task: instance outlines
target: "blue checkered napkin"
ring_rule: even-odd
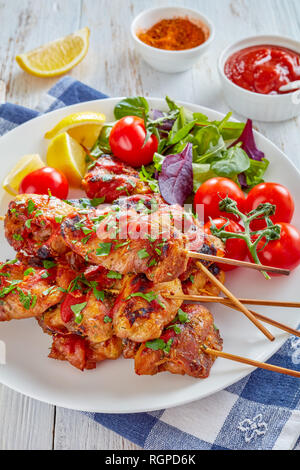
[[[119,415],[111,414],[89,414],[92,419],[125,437],[145,449],[172,450],[223,449],[243,450],[258,449],[268,450],[275,449],[281,450],[300,449],[300,381],[295,378],[257,369],[252,374],[230,387],[212,396],[182,407],[148,413]],[[69,77],[65,77],[52,88],[35,111],[11,104],[0,105],[0,135],[44,112],[48,112],[65,106],[85,101],[106,98],[103,94]],[[300,338],[291,337],[280,350],[269,360],[273,364],[292,369],[300,369]]]

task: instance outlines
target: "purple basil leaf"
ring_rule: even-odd
[[[171,119],[167,119],[157,127],[160,128],[158,129],[165,131],[170,131],[173,127],[175,120]],[[152,109],[154,110],[151,110],[151,118],[152,120],[156,120],[162,118],[164,115],[162,111],[156,109]]]
[[[261,161],[265,158],[265,154],[257,148],[254,137],[253,130],[252,120],[248,119],[243,132],[238,140],[231,145],[233,146],[241,142],[242,144],[241,148],[246,152],[249,157],[250,158],[254,160]]]
[[[169,155],[164,159],[161,172],[158,179],[161,194],[165,201],[170,204],[178,204],[182,206],[186,200],[193,192],[193,169],[192,165],[193,159],[193,147],[191,143],[188,143],[185,148],[181,153],[174,155]]]
[[[246,179],[246,175],[243,173],[242,173],[238,175],[238,180],[240,185],[242,189],[244,188],[248,188],[247,180]]]

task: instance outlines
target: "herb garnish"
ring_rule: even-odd
[[[82,321],[83,320],[83,316],[81,312],[83,311],[87,304],[87,302],[82,302],[84,303],[76,304],[71,306],[71,309],[75,316],[75,323],[80,324]]]

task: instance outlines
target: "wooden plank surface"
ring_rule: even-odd
[[[14,60],[15,55],[88,25],[92,31],[90,51],[85,60],[70,73],[74,77],[112,96],[143,94],[147,96],[163,97],[167,94],[173,98],[204,105],[224,112],[229,109],[222,96],[216,65],[219,54],[227,44],[245,36],[267,33],[287,35],[299,39],[300,35],[300,0],[152,0],[150,5],[148,0],[30,0],[1,0],[0,5],[0,78],[5,84],[7,101],[35,108],[43,95],[58,79],[42,79],[31,77],[20,70]],[[135,445],[99,425],[80,413],[53,407],[25,397],[0,385],[0,449],[137,449]],[[156,72],[143,62],[133,49],[129,34],[129,26],[134,16],[146,8],[167,5],[183,5],[198,9],[211,18],[216,27],[216,38],[209,51],[192,70],[182,74],[172,75]],[[290,159],[300,168],[299,136],[300,120],[295,119],[285,123],[256,125],[258,129],[286,152]]]

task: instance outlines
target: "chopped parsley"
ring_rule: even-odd
[[[44,268],[46,269],[50,269],[56,266],[57,266],[56,263],[50,260],[44,260],[43,263]]]
[[[190,321],[188,315],[188,314],[181,309],[179,309],[177,315],[180,322],[181,323],[183,324],[191,322]]]
[[[132,298],[136,297],[140,297],[150,303],[151,302],[155,300],[157,301],[160,306],[164,309],[166,309],[166,307],[160,300],[157,294],[151,291],[147,293],[138,292],[130,295],[126,298],[126,300],[130,300]]]
[[[58,215],[54,217],[56,218],[55,219],[56,223],[61,224],[65,216],[63,215]]]
[[[25,269],[24,276],[27,276],[32,273],[32,274],[36,274],[34,273],[36,272],[34,268],[28,268],[26,271]]]
[[[32,296],[30,292],[26,293],[23,292],[22,289],[21,289],[17,287],[17,291],[19,292],[19,297],[20,301],[23,305],[23,307],[27,310],[29,310],[35,306],[37,301],[37,297],[36,295]]]
[[[104,318],[104,323],[111,323],[112,322],[112,318],[106,315]]]
[[[151,267],[157,265],[157,263],[158,263],[156,259],[153,259],[149,262],[148,267]]]
[[[109,271],[108,275],[107,273],[107,278],[112,279],[122,279],[122,274],[115,271]]]
[[[146,249],[143,249],[138,252],[138,256],[140,259],[144,259],[149,257],[150,256],[148,252],[147,253]]]
[[[31,225],[32,219],[28,219],[27,221],[26,219],[25,226],[26,228],[30,229],[31,227]]]
[[[95,198],[91,200],[90,199],[90,203],[92,207],[96,207],[100,205],[105,202],[105,196],[101,198]]]
[[[25,239],[19,234],[15,234],[17,233],[13,234],[13,239],[17,241],[22,241]]]
[[[132,242],[131,241],[128,241],[115,245],[114,249],[116,250],[117,249],[121,247],[123,247],[128,245]]]
[[[171,338],[167,343],[163,340],[161,338],[146,342],[146,347],[155,351],[162,350],[165,354],[169,354],[171,347],[173,343],[173,339]]]
[[[110,254],[112,243],[106,242],[102,243],[99,243],[99,247],[96,251],[96,255],[99,256],[106,256]]]
[[[100,291],[95,287],[94,286],[93,291],[94,295],[98,301],[99,301],[103,302],[105,298],[105,293],[104,291]]]
[[[167,329],[173,329],[176,334],[180,334],[181,332],[181,331],[180,327],[176,324],[172,325],[171,325],[165,329],[169,330]]]
[[[71,309],[75,316],[75,323],[80,324],[82,321],[83,320],[83,316],[81,312],[83,311],[87,304],[87,302],[82,302],[84,303],[76,304],[71,306]]]
[[[19,280],[14,280],[10,282],[10,285],[5,287],[0,290],[0,298],[2,298],[6,296],[6,295],[12,291],[17,288],[18,284],[19,284],[23,281]]]
[[[36,206],[32,200],[33,199],[29,199],[28,202],[27,208],[28,214],[32,214],[36,208]]]

